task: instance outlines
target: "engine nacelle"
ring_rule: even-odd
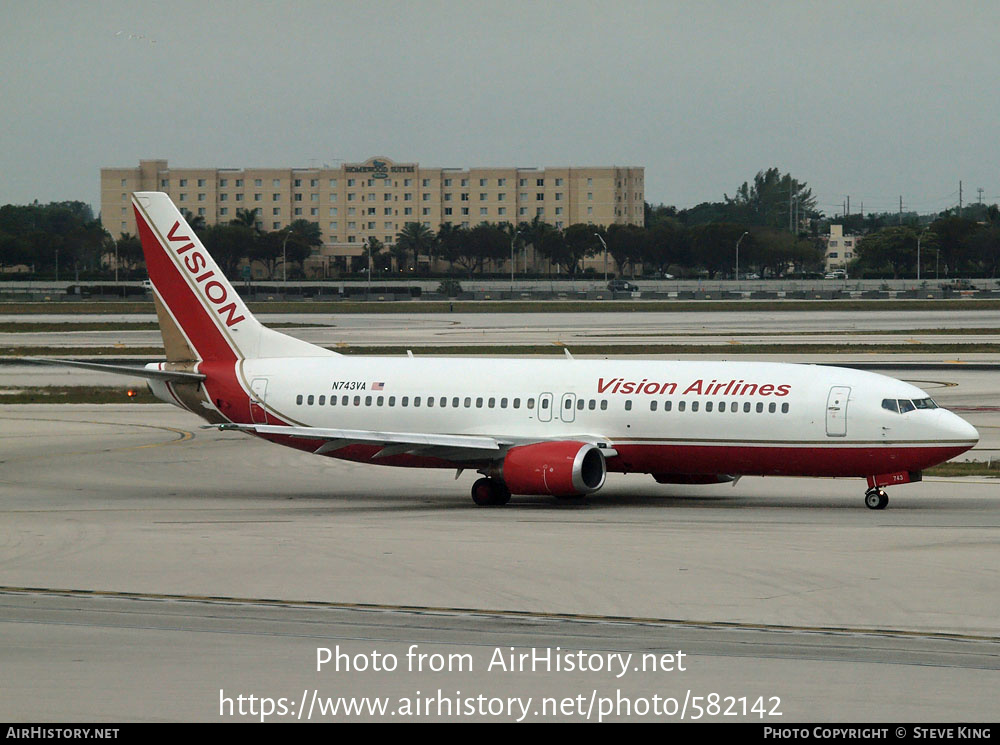
[[[607,470],[604,454],[596,445],[577,441],[554,441],[514,447],[508,451],[503,461],[491,469],[490,476],[503,480],[512,494],[533,495],[574,496],[591,493],[604,486]]]

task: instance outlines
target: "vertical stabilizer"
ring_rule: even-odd
[[[231,361],[259,357],[329,356],[336,353],[266,328],[256,320],[167,194],[156,192],[136,192],[132,200],[146,263],[153,289],[168,362],[213,361]]]

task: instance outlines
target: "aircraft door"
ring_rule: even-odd
[[[266,399],[268,378],[254,378],[251,383],[250,409],[251,421],[256,424],[267,424],[267,417],[264,405]]]
[[[553,416],[552,411],[553,395],[550,393],[544,393],[539,395],[538,400],[538,404],[537,415],[538,421],[547,422],[551,421]]]
[[[834,386],[829,391],[826,413],[826,427],[827,435],[833,437],[845,437],[847,433],[847,413],[850,391],[850,387]]]
[[[576,399],[576,394],[567,393],[562,396],[562,399],[560,409],[560,417],[563,422],[570,423],[575,421]]]

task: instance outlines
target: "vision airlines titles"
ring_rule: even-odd
[[[702,379],[697,379],[682,390],[680,395],[696,395],[770,396],[785,397],[791,392],[791,384],[756,383],[733,379],[721,382],[715,379],[708,382]],[[676,395],[680,386],[675,382],[664,382],[650,381],[645,378],[639,381],[631,381],[618,377],[606,380],[602,377],[597,382],[597,393],[663,395]]]
[[[496,647],[486,670],[493,672],[607,672],[615,674],[616,678],[623,678],[632,668],[633,653],[597,652],[583,650],[569,651],[559,647],[542,649],[532,648],[528,651],[518,652],[513,646],[506,649]],[[675,654],[657,655],[643,655],[642,670],[686,671],[683,660],[686,654],[679,651]],[[654,658],[650,667],[648,658]]]

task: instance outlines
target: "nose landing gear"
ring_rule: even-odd
[[[476,505],[481,506],[501,506],[506,504],[510,501],[511,493],[504,482],[498,479],[488,478],[480,478],[473,484],[471,492],[472,498]]]
[[[869,509],[878,510],[884,509],[888,503],[888,495],[881,487],[872,487],[866,492],[865,499],[865,504]]]

